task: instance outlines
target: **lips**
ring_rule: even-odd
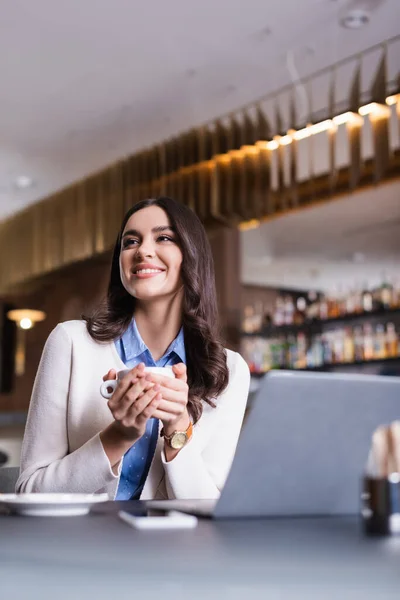
[[[162,268],[157,265],[153,265],[150,263],[139,263],[141,264],[135,266],[133,270],[133,274],[136,275],[137,273],[149,271],[160,273],[161,273],[166,270]]]
[[[133,270],[133,275],[138,278],[147,278],[156,276],[165,271],[166,270],[156,265],[151,264],[147,263],[143,263],[136,266]]]

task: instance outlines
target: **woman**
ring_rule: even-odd
[[[112,499],[150,498],[217,498],[225,482],[234,454],[243,418],[249,387],[249,370],[241,355],[223,348],[217,338],[216,327],[217,308],[212,255],[203,226],[192,210],[169,198],[163,197],[139,202],[125,216],[114,250],[106,303],[90,319],[60,323],[50,335],[46,343],[34,385],[22,450],[21,469],[16,488],[18,492],[107,492]],[[100,381],[116,377],[117,372],[127,368],[131,370],[121,380],[108,403],[99,393]],[[175,378],[144,371],[146,366],[172,366]]]

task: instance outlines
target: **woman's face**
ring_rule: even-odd
[[[176,235],[172,228],[167,215],[164,210],[157,206],[151,206],[135,212],[127,222],[122,235],[120,257],[120,274],[122,283],[127,292],[139,300],[146,301],[175,295],[182,286],[181,275],[182,253],[177,243]]]

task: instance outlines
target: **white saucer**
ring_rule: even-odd
[[[23,493],[19,494],[0,494],[0,504],[5,506],[14,513],[27,516],[49,516],[53,517],[76,516],[85,515],[90,511],[91,505],[98,503],[105,502],[109,500],[108,494],[87,494],[39,493]]]

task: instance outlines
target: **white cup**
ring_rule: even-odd
[[[111,398],[118,384],[124,376],[128,374],[132,369],[126,369],[118,372],[117,375],[117,379],[109,380],[105,380],[100,387],[100,392],[103,397],[107,399]],[[150,372],[172,378],[176,378],[171,366],[165,367],[145,367],[145,372]]]

